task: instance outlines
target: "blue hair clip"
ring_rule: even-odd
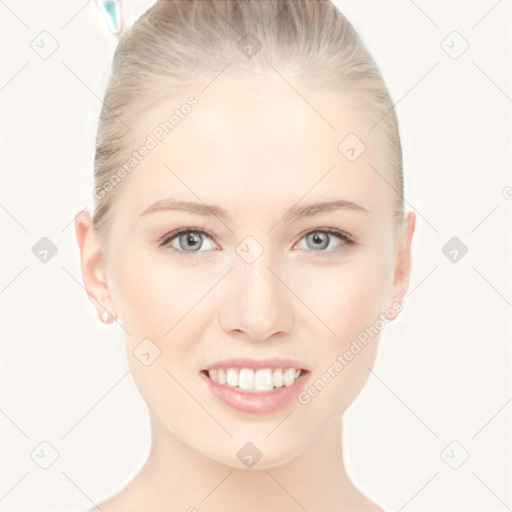
[[[111,33],[117,35],[121,33],[123,29],[123,24],[121,8],[121,0],[96,0],[96,3]]]

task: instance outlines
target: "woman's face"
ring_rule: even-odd
[[[410,238],[402,246],[395,236],[393,214],[395,191],[388,185],[394,181],[371,121],[336,93],[300,87],[301,95],[280,79],[245,81],[220,77],[203,90],[169,97],[145,113],[136,129],[142,146],[149,136],[157,143],[121,183],[113,205],[108,244],[104,249],[104,275],[109,294],[107,301],[124,327],[127,354],[134,379],[154,418],[165,426],[169,434],[211,458],[234,467],[245,467],[237,453],[250,441],[263,455],[257,467],[273,467],[299,455],[327,425],[338,419],[363,388],[375,359],[379,334],[385,313],[394,316],[408,284],[408,258],[398,256],[401,247],[408,255]],[[262,399],[259,391],[243,391],[208,379],[205,369],[224,369],[229,382],[244,374],[240,386],[251,389],[254,378],[262,387],[280,383],[279,368],[305,370],[292,386],[281,386]],[[199,103],[168,133],[156,130],[192,95]],[[197,212],[177,207],[176,202],[195,203]],[[290,370],[285,378],[290,385],[294,376]],[[227,368],[243,368],[239,375]],[[322,209],[322,203],[339,203]],[[179,228],[189,232],[172,235]]]

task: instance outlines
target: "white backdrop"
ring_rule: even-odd
[[[511,426],[512,401],[510,340],[512,332],[511,227],[512,190],[511,161],[511,1],[339,0],[338,4],[362,36],[381,69],[395,102],[401,128],[406,178],[406,207],[417,212],[411,283],[402,315],[383,332],[377,361],[367,386],[344,416],[344,457],[350,477],[362,492],[389,511],[499,511],[512,509]],[[0,231],[2,243],[0,281],[1,335],[0,410],[0,510],[84,510],[118,492],[139,470],[148,455],[150,436],[146,407],[129,375],[119,327],[101,325],[82,288],[73,218],[80,209],[92,206],[92,170],[96,125],[117,39],[107,29],[93,0],[0,1],[0,136]],[[125,0],[125,23],[129,25],[155,1]],[[46,263],[39,259],[41,247],[50,247]],[[453,260],[453,247],[459,247],[457,261]],[[460,244],[468,248],[461,258]]]

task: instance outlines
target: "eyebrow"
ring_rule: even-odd
[[[205,216],[216,216],[227,221],[230,217],[229,213],[223,208],[219,206],[187,201],[183,201],[172,198],[167,198],[154,203],[144,210],[139,216],[142,216],[153,212],[164,211],[183,211]],[[286,222],[290,222],[305,217],[312,216],[319,213],[336,210],[351,210],[364,213],[369,213],[369,210],[358,204],[344,199],[335,200],[311,203],[300,206],[295,205],[288,210],[281,219]]]

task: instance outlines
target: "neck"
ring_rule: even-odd
[[[335,420],[296,458],[278,467],[258,470],[257,465],[252,469],[233,468],[213,460],[181,442],[151,412],[152,448],[146,464],[137,476],[121,494],[125,502],[160,510],[180,510],[192,512],[206,508],[210,511],[226,511],[226,503],[230,503],[230,509],[247,511],[278,510],[364,510],[378,510],[356,490],[346,474],[342,457],[341,440],[342,426],[341,419]]]

